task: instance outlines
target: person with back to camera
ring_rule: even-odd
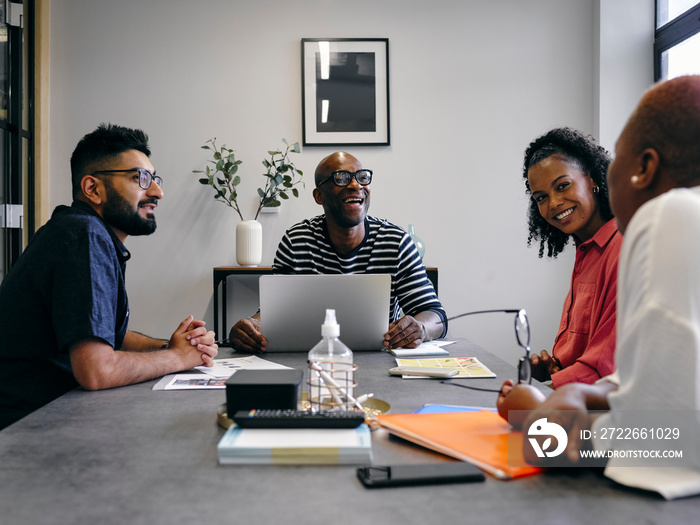
[[[25,250],[4,279],[0,291],[0,430],[77,386],[90,390],[104,389],[138,382],[201,365],[210,366],[218,351],[214,332],[205,330],[205,323],[188,316],[177,328],[169,340],[155,339],[129,330],[129,307],[125,283],[126,264],[131,256],[124,243],[129,235],[149,235],[156,230],[155,210],[163,194],[161,177],[157,175],[151,163],[147,135],[140,130],[103,124],[80,140],[71,157],[73,202],[71,206],[57,206],[47,224],[38,230]]]
[[[364,168],[358,159],[346,152],[336,152],[321,160],[315,171],[314,200],[324,208],[324,214],[298,223],[287,230],[278,247],[273,266],[274,272],[282,274],[371,273],[391,273],[390,324],[384,340],[385,348],[416,347],[422,342],[445,336],[447,329],[447,317],[430,281],[413,241],[405,231],[385,220],[368,216],[373,171]],[[246,352],[266,351],[266,341],[262,332],[259,313],[239,321],[231,328],[229,339],[235,350]]]
[[[594,384],[568,384],[557,390],[544,403],[532,385],[517,384],[506,395],[500,394],[497,403],[501,415],[507,419],[509,410],[529,410],[521,426],[526,430],[543,416],[567,430],[568,442],[563,457],[575,464],[580,461],[582,447],[590,445],[597,451],[626,452],[639,446],[681,449],[681,464],[652,466],[648,463],[632,466],[621,454],[608,460],[604,473],[608,477],[624,485],[655,491],[668,499],[700,494],[700,316],[700,162],[700,75],[688,75],[655,84],[646,93],[629,119],[616,144],[616,155],[607,175],[611,202],[624,238],[620,259],[619,272],[616,372]],[[603,429],[632,429],[654,424],[653,413],[682,418],[683,441],[653,442],[640,436],[640,441],[601,439]],[[528,441],[524,440],[524,456],[529,463],[542,463]],[[595,434],[589,442],[582,443],[581,436],[587,430]],[[609,411],[601,415],[589,411]]]
[[[551,380],[554,388],[570,382],[592,383],[601,377],[610,374],[614,369],[617,268],[622,239],[610,207],[605,176],[610,160],[608,153],[591,138],[569,128],[556,128],[538,138],[530,144],[525,153],[523,174],[530,199],[528,212],[529,230],[528,244],[539,239],[539,257],[543,256],[546,247],[548,256],[556,257],[572,237],[576,246],[576,257],[569,290],[551,355],[545,350],[531,356],[533,377],[541,381]]]

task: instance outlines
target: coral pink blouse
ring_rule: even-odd
[[[562,365],[562,370],[552,375],[552,383],[556,387],[573,382],[592,383],[601,377],[611,374],[615,369],[614,361],[618,259],[623,237],[618,231],[616,219],[611,219],[589,240],[578,245],[569,293],[565,301],[559,328],[552,352]]]

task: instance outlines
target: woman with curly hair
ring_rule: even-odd
[[[561,320],[551,355],[545,350],[531,356],[533,377],[542,381],[551,379],[553,388],[572,382],[592,383],[614,371],[617,272],[619,252],[622,240],[609,203],[606,176],[611,157],[594,139],[570,128],[557,128],[534,140],[525,151],[523,175],[527,193],[531,196],[528,214],[529,229],[528,246],[534,240],[539,242],[539,256],[542,257],[546,248],[548,257],[556,257],[572,237],[577,249],[570,289],[564,304]]]

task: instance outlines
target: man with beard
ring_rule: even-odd
[[[444,336],[447,329],[446,314],[428,278],[421,259],[410,237],[400,228],[383,219],[367,216],[373,172],[364,168],[358,159],[346,152],[336,152],[323,159],[316,168],[314,196],[315,202],[323,207],[325,214],[301,222],[288,229],[279,245],[273,265],[274,272],[282,274],[377,273],[392,274],[391,314],[390,325],[384,339],[384,346],[388,348],[415,347],[423,342]],[[252,317],[238,321],[231,329],[229,338],[234,348],[240,351],[253,352],[266,351],[266,341],[261,329],[259,312]]]
[[[179,325],[168,341],[156,339],[128,330],[129,308],[125,285],[125,268],[131,253],[123,245],[128,235],[148,235],[156,230],[155,209],[163,196],[162,181],[151,164],[147,137],[142,131],[104,124],[78,142],[71,159],[73,205],[57,207],[48,223],[40,228],[0,287],[0,430],[77,386],[90,390],[104,389],[138,382],[201,365],[211,365],[218,351],[214,333],[206,330],[203,323],[190,316]]]

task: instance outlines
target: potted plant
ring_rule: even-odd
[[[212,158],[204,170],[193,170],[193,173],[205,175],[199,178],[199,184],[211,186],[216,192],[214,198],[234,209],[241,219],[236,230],[236,255],[238,263],[242,266],[256,266],[262,261],[262,227],[257,219],[263,207],[280,207],[282,200],[299,196],[298,185],[305,186],[302,180],[303,174],[290,159],[290,153],[300,153],[299,143],[290,144],[284,139],[285,148],[268,152],[269,157],[263,159],[265,186],[257,189],[260,201],[253,220],[245,220],[239,206],[237,186],[241,183],[241,179],[237,172],[242,161],[236,159],[234,151],[224,145],[217,147],[215,138],[207,141],[201,148],[212,152]]]

